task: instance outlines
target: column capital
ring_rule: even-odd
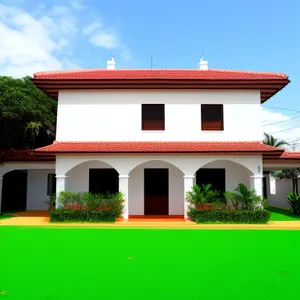
[[[182,177],[187,178],[195,178],[195,176],[193,175],[185,175]]]
[[[255,179],[260,179],[264,177],[263,175],[253,175],[249,177]]]
[[[67,176],[65,175],[56,175],[56,178],[67,178]]]
[[[120,175],[117,177],[122,178],[129,178],[129,175]]]

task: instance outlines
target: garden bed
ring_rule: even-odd
[[[110,210],[81,210],[65,209],[57,209],[50,211],[50,216],[49,221],[52,223],[72,223],[76,222],[85,223],[114,223],[120,215],[120,211]]]
[[[227,211],[219,210],[205,210],[191,209],[188,213],[189,218],[198,224],[210,223],[214,223],[216,224],[220,223],[229,224],[265,224],[269,221],[271,213],[266,210],[247,210],[231,211],[225,210]]]

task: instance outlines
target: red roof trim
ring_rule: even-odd
[[[132,141],[130,142],[55,142],[51,145],[37,149],[36,150],[37,152],[60,153],[223,153],[236,152],[251,153],[255,152],[279,155],[285,150],[266,145],[260,142],[161,142],[157,141],[151,142]]]
[[[36,152],[33,150],[6,150],[0,152],[0,161],[4,162],[17,161],[55,161],[55,155],[47,153],[40,153]]]

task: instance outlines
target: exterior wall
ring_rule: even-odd
[[[116,141],[137,140],[142,141],[146,140],[159,141],[244,141],[261,140],[260,103],[260,91],[230,91],[226,90],[216,91],[203,91],[187,90],[183,91],[165,90],[160,91],[146,90],[139,90],[131,91],[125,90],[111,91],[63,91],[59,93],[56,141]],[[141,104],[152,104],[150,103],[165,104],[165,131],[141,131]],[[224,131],[201,131],[201,104],[224,104]],[[255,122],[252,121],[255,116]]]
[[[46,210],[48,207],[46,203],[43,202],[47,199],[47,178],[49,173],[55,173],[54,169],[50,169],[48,170],[28,170],[27,189],[27,210]]]
[[[267,198],[269,201],[269,205],[272,206],[287,209],[291,208],[290,207],[289,203],[288,205],[286,194],[293,191],[293,189],[292,180],[284,179],[276,179],[276,194],[271,194],[270,191],[270,184],[269,175],[266,175],[267,183]],[[300,187],[300,180],[298,180],[298,184]]]
[[[226,190],[233,190],[240,181],[250,187],[250,176],[256,174],[257,166],[261,166],[262,161],[261,157],[250,156],[246,157],[236,156],[219,156],[175,155],[164,156],[156,155],[103,155],[83,156],[57,156],[56,174],[60,176],[66,175],[66,190],[71,191],[88,191],[89,187],[89,168],[115,168],[121,176],[129,175],[129,214],[134,215],[144,215],[144,168],[169,168],[169,215],[184,215],[184,175],[194,175],[199,168],[226,168]]]
[[[75,192],[80,191],[89,191],[89,169],[94,168],[111,168],[111,166],[107,164],[100,161],[89,161],[78,165],[72,169],[67,173],[66,188],[67,191]]]
[[[65,175],[73,168],[80,164],[91,161],[98,161],[106,164],[114,168],[121,175],[128,175],[133,169],[142,164],[151,161],[163,161],[176,167],[182,171],[184,175],[193,175],[200,168],[212,162],[224,160],[233,162],[241,165],[248,169],[251,175],[259,175],[258,169],[262,171],[262,159],[261,155],[253,156],[240,156],[236,155],[230,156],[222,155],[183,155],[185,154],[177,155],[154,155],[132,154],[128,155],[124,154],[111,154],[107,155],[57,155],[56,160],[56,175],[60,176]]]
[[[144,168],[169,168],[169,215],[184,215],[184,187],[183,174],[180,170],[173,166],[167,163],[159,161],[151,161],[138,166],[132,171],[130,172],[129,176],[129,214],[134,215],[144,215]]]
[[[27,210],[42,210],[47,209],[47,204],[43,203],[47,198],[47,173],[55,173],[55,162],[41,163],[11,162],[13,163],[7,163],[0,165],[0,179],[5,174],[11,171],[16,170],[27,170],[28,175],[27,180]],[[1,203],[2,188],[0,184],[0,205]]]
[[[250,188],[250,172],[244,167],[240,165],[233,162],[221,160],[219,161],[214,161],[202,167],[205,168],[224,168],[225,170],[225,183],[226,191],[232,191],[236,188],[239,183],[243,183],[244,184],[249,188]]]

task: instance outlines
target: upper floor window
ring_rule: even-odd
[[[223,113],[223,106],[222,104],[210,105],[206,104],[202,104],[201,107],[201,123],[202,121],[201,128],[203,130],[224,130]]]
[[[142,130],[165,130],[165,109],[164,104],[142,104]]]

